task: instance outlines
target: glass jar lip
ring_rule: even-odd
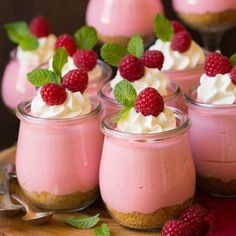
[[[78,122],[78,120],[86,119],[90,117],[92,117],[98,114],[99,114],[102,109],[102,106],[100,102],[95,98],[90,98],[91,104],[93,105],[93,109],[88,113],[83,115],[79,115],[71,118],[59,119],[60,118],[55,119],[51,119],[38,117],[31,115],[30,115],[26,109],[30,110],[32,100],[24,101],[21,102],[18,106],[16,110],[16,114],[17,116],[20,120],[23,119],[23,120],[32,122],[37,123],[44,123],[46,120],[48,124],[49,123],[55,123],[55,122],[59,124],[69,123],[73,123],[71,124]]]
[[[165,131],[158,133],[149,133],[141,134],[129,133],[121,131],[118,130],[112,127],[109,123],[110,120],[114,126],[113,120],[115,116],[117,113],[117,111],[105,117],[102,121],[100,125],[100,128],[103,133],[108,136],[127,140],[127,139],[134,142],[142,142],[151,141],[165,140],[184,133],[190,128],[191,122],[187,114],[176,108],[172,107],[167,107],[169,108],[173,111],[176,118],[176,119],[180,121],[182,123],[175,128],[171,130]]]
[[[115,103],[117,105],[121,105],[113,98],[108,96],[105,90],[108,89],[112,91],[110,84],[111,81],[107,81],[98,92],[98,96],[102,99],[103,99],[109,102],[114,104]],[[181,90],[179,86],[174,82],[170,80],[168,85],[167,86],[167,87],[170,86],[174,87],[174,91],[169,95],[167,96],[163,96],[165,102],[166,101],[171,100],[173,98],[177,97],[181,92]]]
[[[203,108],[208,109],[235,109],[236,107],[236,105],[234,104],[223,105],[213,104],[206,103],[200,102],[193,98],[193,93],[195,93],[199,85],[200,84],[197,84],[190,88],[188,92],[184,94],[185,100],[185,102],[189,105],[194,105],[194,106]]]
[[[204,68],[204,64],[199,64],[193,68],[187,68],[183,70],[161,70],[168,75],[168,74],[181,73],[190,73],[190,72],[192,73],[194,71],[203,70]]]

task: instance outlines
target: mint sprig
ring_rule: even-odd
[[[96,236],[109,236],[111,235],[109,227],[107,224],[102,224],[101,226],[94,229],[95,233]]]
[[[22,50],[29,51],[36,49],[38,46],[38,39],[30,33],[29,28],[26,22],[22,21],[20,21],[18,22],[8,23],[4,25],[5,30],[6,28],[7,34],[8,36],[11,41],[19,45],[22,49]]]
[[[88,26],[83,26],[83,27],[77,30],[74,35],[76,41],[77,47],[81,49],[85,49],[92,50],[97,43],[98,42],[97,33],[95,29],[95,28]]]
[[[68,54],[66,50],[67,49],[62,48],[58,48],[53,57],[53,64],[52,62],[53,71],[60,77],[61,77],[61,73],[63,66],[67,63],[68,59]]]
[[[230,61],[233,66],[235,66],[236,64],[236,53],[235,53],[230,57]]]
[[[128,43],[127,49],[129,53],[133,55],[138,58],[141,58],[143,54],[144,50],[144,46],[142,38],[141,39],[140,35],[136,34],[137,35],[133,35],[130,39]]]
[[[63,218],[62,220],[66,223],[70,225],[71,226],[81,229],[89,229],[93,227],[100,221],[99,214],[97,214],[93,216],[89,216],[73,217]]]
[[[157,14],[154,20],[154,29],[156,36],[157,37],[161,39],[161,40],[165,42],[166,41],[171,41],[172,37],[173,39],[174,32],[173,28],[170,22],[165,16]]]
[[[113,66],[118,67],[119,64],[121,59],[126,55],[128,54],[127,48],[122,45],[118,44],[113,44],[107,43],[103,45],[101,49],[101,56],[104,61],[109,64]]]

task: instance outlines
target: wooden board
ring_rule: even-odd
[[[84,236],[91,236],[95,235],[93,230],[82,230],[76,229],[67,225],[61,221],[61,218],[65,216],[78,216],[82,214],[93,215],[99,213],[101,218],[101,223],[107,223],[110,228],[112,236],[159,236],[162,234],[155,232],[143,232],[131,230],[122,227],[113,221],[106,211],[104,207],[101,199],[99,198],[92,206],[85,210],[78,213],[59,214],[55,214],[49,222],[43,225],[33,226],[25,223],[21,220],[22,214],[20,215],[8,218],[0,218],[0,236],[49,236],[53,235],[58,236],[77,236],[75,235]],[[0,163],[5,162],[14,162],[15,156],[15,147],[13,147],[0,152]]]

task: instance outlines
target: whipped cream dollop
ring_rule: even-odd
[[[56,40],[56,36],[52,34],[51,34],[46,37],[39,38],[38,40],[38,44],[39,44],[37,49],[31,51],[27,51],[23,50],[19,46],[17,47],[16,56],[20,64],[25,64],[30,65],[37,66],[46,62],[53,56],[55,47]]]
[[[31,106],[31,112],[33,116],[42,118],[55,119],[59,119],[72,118],[79,115],[84,115],[90,112],[91,110],[91,105],[89,97],[85,94],[80,94],[82,93],[78,92],[73,93],[68,90],[66,90],[67,96],[66,100],[63,104],[59,105],[51,106],[48,105],[43,101],[39,90],[37,94],[32,101]]]
[[[204,103],[219,105],[234,104],[236,101],[236,85],[234,85],[230,77],[230,73],[222,74],[218,74],[214,77],[208,77],[205,73],[201,76],[200,80],[200,84],[197,89],[197,100]]]
[[[203,51],[201,47],[194,41],[192,40],[190,48],[185,52],[181,53],[177,51],[172,50],[170,42],[165,42],[159,39],[157,39],[155,43],[148,49],[151,50],[157,50],[161,51],[164,55],[164,61],[163,65],[162,70],[166,71],[169,70],[181,70],[193,68],[200,64],[203,64],[205,60],[205,56]]]
[[[176,119],[174,113],[167,107],[165,107],[163,112],[161,112],[157,117],[151,116],[153,115],[145,116],[139,112],[137,113],[135,109],[133,108],[129,109],[128,115],[118,121],[117,126],[118,130],[129,133],[143,134],[146,133],[157,133],[170,130],[176,128]]]
[[[103,72],[101,67],[98,63],[93,69],[94,70],[89,71],[88,74],[89,80],[95,80],[100,78],[101,77]],[[78,68],[74,63],[74,61],[72,57],[68,56],[68,60],[66,64],[63,66],[62,71],[62,76],[66,75],[65,74],[71,70],[78,69]],[[49,61],[49,70],[53,71],[52,67],[52,63],[53,59],[52,57]]]
[[[154,69],[145,67],[145,71],[143,77],[138,80],[131,82],[135,89],[138,95],[144,88],[151,87],[156,89],[162,96],[166,96],[167,94],[167,87],[169,83],[169,79],[168,78],[164,73],[157,69]],[[115,85],[124,79],[120,74],[118,70],[117,73],[115,77],[111,80],[110,84],[112,88],[113,89],[114,89]]]

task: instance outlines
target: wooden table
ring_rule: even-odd
[[[21,219],[22,215],[17,216],[9,218],[0,218],[0,236],[49,236],[53,235],[58,236],[72,236],[76,235],[83,236],[91,236],[95,235],[93,229],[89,230],[80,230],[69,226],[62,222],[60,219],[65,216],[78,216],[82,214],[91,215],[100,214],[101,221],[99,224],[105,223],[109,225],[111,231],[111,235],[114,236],[160,236],[160,233],[154,232],[149,233],[130,230],[122,227],[113,221],[106,211],[104,207],[101,199],[99,198],[92,206],[85,210],[80,213],[59,214],[55,214],[49,222],[43,225],[34,226],[24,223]],[[0,163],[5,162],[14,162],[15,158],[15,147],[13,147],[0,152]]]

